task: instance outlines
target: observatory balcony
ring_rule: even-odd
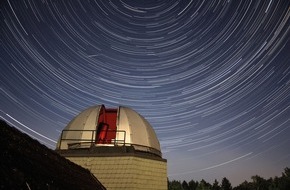
[[[84,148],[88,148],[96,146],[125,146],[126,144],[125,140],[126,138],[126,131],[122,130],[116,130],[106,129],[104,130],[98,130],[100,131],[94,130],[63,130],[60,137],[59,143],[57,149],[73,149]],[[119,137],[117,138],[111,138],[113,137]]]
[[[58,145],[56,149],[57,150],[59,151],[64,150],[69,150],[84,149],[102,147],[106,146],[109,147],[119,147],[124,146],[128,147],[130,146],[134,148],[134,149],[138,151],[147,152],[156,155],[160,157],[162,155],[160,151],[151,147],[130,143],[126,143],[126,131],[122,130],[112,130],[108,129],[106,130],[97,131],[95,130],[63,130],[60,137]],[[113,135],[115,138],[111,138]]]

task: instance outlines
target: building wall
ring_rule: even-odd
[[[155,160],[146,158],[142,158],[134,156],[123,156],[117,157],[65,157],[83,167],[89,169],[108,190],[167,190],[167,166],[166,161]]]

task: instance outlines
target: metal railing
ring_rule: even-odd
[[[144,152],[148,152],[160,156],[158,157],[162,157],[160,150],[155,149],[155,148],[133,143],[126,143],[126,131],[122,130],[112,130],[108,129],[106,130],[99,130],[101,131],[93,130],[63,130],[60,137],[59,143],[57,149],[59,150],[70,149],[89,148],[99,146],[132,146],[137,150]],[[105,138],[101,139],[97,139],[98,135],[98,134],[103,131],[104,131],[106,135]],[[114,133],[115,138],[106,138],[106,136],[111,136],[113,135],[109,133]],[[78,138],[75,137],[80,137]]]
[[[114,130],[109,129],[105,130],[101,130],[97,132],[97,130],[63,130],[61,134],[58,146],[59,151],[61,148],[62,150],[62,146],[65,142],[67,145],[67,149],[71,149],[83,147],[89,147],[98,145],[102,145],[109,144],[115,146],[125,146],[126,144],[125,140],[126,138],[126,131],[122,130]],[[100,131],[101,132],[106,136],[100,139],[97,138]],[[115,136],[115,138],[108,138],[108,136]]]

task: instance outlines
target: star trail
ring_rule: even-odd
[[[146,118],[154,128],[160,141],[164,158],[168,160],[168,179],[186,180],[203,178],[211,182],[226,176],[235,185],[257,174],[268,178],[279,174],[284,168],[290,166],[290,70],[290,0],[244,0],[240,1],[226,0],[212,1],[174,0],[148,0],[144,1],[122,0],[111,1],[75,0],[25,0],[19,1],[5,0],[0,3],[0,85],[0,118],[53,149],[62,130],[75,115],[89,106],[103,104],[107,107],[128,106],[135,110]]]

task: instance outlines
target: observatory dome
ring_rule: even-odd
[[[57,149],[73,149],[94,147],[101,146],[105,146],[109,147],[114,146],[133,146],[137,150],[152,153],[161,156],[161,152],[160,145],[154,130],[147,120],[131,108],[120,106],[115,109],[107,108],[103,105],[98,105],[96,106],[90,107],[84,110],[71,120],[62,132],[60,139],[58,140]]]

